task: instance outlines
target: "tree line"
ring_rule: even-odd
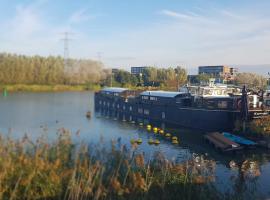
[[[95,84],[106,78],[106,73],[103,68],[103,63],[91,60],[78,60],[72,59],[68,60],[66,67],[65,66],[63,58],[59,56],[58,57],[52,56],[47,57],[35,56],[28,56],[12,54],[2,53],[0,55],[0,84],[82,84],[93,83]]]
[[[187,79],[187,74],[186,70],[180,67],[174,68],[170,67],[166,69],[162,68],[149,67],[143,72],[142,76],[132,74],[128,71],[120,70],[112,74],[111,70],[104,68],[104,65],[100,62],[92,60],[79,59],[69,59],[67,64],[61,56],[50,56],[46,57],[38,56],[28,56],[4,53],[0,53],[0,84],[46,84],[50,85],[57,84],[70,84],[74,85],[79,84],[98,84],[102,86],[111,86],[109,85],[130,87],[142,86],[154,86],[158,87],[163,86],[176,88],[177,86],[185,83]]]
[[[104,84],[106,85],[123,86],[127,87],[130,86],[144,86],[161,87],[165,87],[175,89],[179,86],[184,85],[187,81],[187,73],[185,69],[181,67],[171,68],[173,67],[165,68],[148,67],[140,74],[131,74],[131,73],[124,70],[119,70],[110,75],[107,79]]]
[[[4,53],[0,53],[0,84],[46,84],[50,85],[57,84],[75,85],[80,84],[95,84],[103,86],[113,86],[132,87],[141,86],[164,87],[171,89],[177,89],[177,87],[187,83],[187,71],[181,67],[172,68],[174,67],[164,68],[149,67],[144,70],[142,74],[131,74],[130,72],[123,70],[117,70],[116,72],[112,73],[110,69],[106,69],[102,63],[97,61],[84,59],[69,59],[67,63],[65,63],[63,58],[59,56],[55,57],[55,56],[44,57],[40,56],[28,56]],[[232,84],[241,85],[245,84],[249,87],[254,88],[265,88],[267,84],[267,78],[260,75],[252,73],[240,73],[236,75],[234,83]],[[212,76],[204,74],[196,76],[197,82],[206,81]]]

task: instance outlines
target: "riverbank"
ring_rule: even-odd
[[[92,91],[96,91],[100,89],[100,85],[59,85],[61,84],[53,85],[43,85],[33,84],[29,85],[25,84],[17,84],[13,85],[0,85],[0,91],[2,91],[5,89],[9,92],[17,92],[21,91],[26,92],[52,92],[71,91],[86,91],[90,90]]]

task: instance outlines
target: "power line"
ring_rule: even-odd
[[[103,52],[97,52],[97,58],[100,63],[102,59]]]
[[[62,33],[64,36],[61,40],[63,40],[64,44],[64,64],[65,70],[67,70],[69,66],[69,61],[68,63],[69,57],[69,43],[72,39],[71,40],[70,35],[74,34],[72,33],[67,31]]]

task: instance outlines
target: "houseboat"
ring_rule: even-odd
[[[241,102],[242,96],[241,89],[233,87],[221,86],[185,86],[176,92],[170,91],[144,91],[130,90],[126,88],[105,88],[100,91],[95,93],[95,110],[105,115],[121,120],[148,124],[149,123],[158,125],[164,129],[167,125],[171,126],[192,128],[207,131],[229,131],[233,130],[236,122],[242,119],[241,106]],[[248,94],[248,113],[247,120],[251,120],[257,118],[270,114],[270,97],[259,98],[258,95],[252,94]]]

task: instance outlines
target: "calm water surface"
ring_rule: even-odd
[[[0,132],[4,135],[10,135],[15,138],[20,138],[26,133],[32,138],[36,138],[45,132],[52,139],[56,137],[56,133],[58,129],[63,127],[75,133],[80,130],[80,137],[74,137],[74,140],[95,143],[99,142],[101,137],[106,141],[121,139],[121,143],[130,145],[130,139],[139,137],[143,139],[143,143],[138,150],[145,152],[146,156],[150,157],[155,151],[160,151],[170,158],[178,162],[184,161],[195,154],[204,155],[209,159],[215,160],[217,164],[216,171],[216,180],[215,184],[220,191],[234,190],[245,193],[246,190],[250,190],[252,195],[256,196],[263,199],[270,196],[270,155],[269,151],[257,150],[250,151],[237,155],[223,155],[216,152],[213,149],[203,142],[202,134],[193,130],[181,129],[174,131],[180,137],[180,145],[177,146],[173,145],[167,140],[160,138],[161,142],[160,146],[151,146],[147,144],[147,140],[154,135],[148,133],[143,129],[136,125],[131,124],[127,122],[117,121],[94,112],[93,92],[65,92],[63,93],[11,93],[6,97],[0,96]],[[234,170],[230,168],[229,163],[232,159],[237,163],[242,163],[246,160],[250,160],[259,164],[260,176],[244,181],[238,175],[238,170]],[[88,110],[92,110],[92,118],[89,120],[84,116]]]

